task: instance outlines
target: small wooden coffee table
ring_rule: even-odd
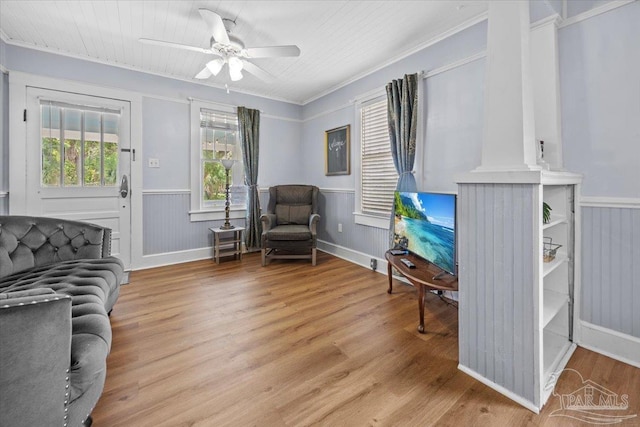
[[[388,263],[388,276],[389,284],[388,293],[392,294],[392,267],[394,267],[413,285],[418,289],[419,317],[420,321],[417,332],[424,333],[424,301],[426,290],[458,291],[458,282],[457,277],[448,274],[444,274],[441,278],[434,278],[442,272],[439,268],[428,262],[412,254],[402,255],[392,255],[388,250],[384,255]],[[400,261],[403,257],[415,264],[416,268],[409,268]]]

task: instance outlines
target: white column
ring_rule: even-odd
[[[481,164],[475,171],[479,172],[500,171],[523,171],[540,169],[536,164],[536,152],[533,91],[531,77],[529,40],[530,36],[529,1],[489,1],[485,94],[485,106],[484,133]]]
[[[534,93],[535,131],[536,141],[544,141],[544,160],[550,165],[552,170],[561,170],[563,166],[562,156],[559,72],[559,63],[557,39],[557,16],[553,16],[531,30],[531,65]]]

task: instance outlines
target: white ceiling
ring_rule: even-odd
[[[255,1],[142,1],[136,0],[92,1],[52,0],[44,1],[0,0],[0,36],[6,43],[39,49],[218,87],[228,85],[230,89],[300,104],[305,104],[353,80],[414,52],[441,34],[485,12],[487,8],[486,1]],[[301,57],[258,59],[251,60],[276,77],[276,81],[268,84],[247,73],[240,82],[231,82],[226,71],[203,82],[193,78],[212,57],[201,53],[142,44],[138,38],[151,38],[208,48],[210,35],[198,12],[198,8],[207,8],[226,18],[237,20],[232,34],[242,39],[247,47],[295,44],[301,48]]]

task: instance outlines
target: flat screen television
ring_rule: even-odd
[[[394,207],[394,247],[405,249],[417,256],[435,265],[449,274],[456,275],[456,195],[452,194],[421,192],[406,192],[396,191]]]

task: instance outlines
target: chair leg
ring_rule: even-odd
[[[262,264],[263,267],[266,266],[266,249],[262,248],[261,250]]]
[[[312,248],[312,266],[316,266],[316,247]]]

